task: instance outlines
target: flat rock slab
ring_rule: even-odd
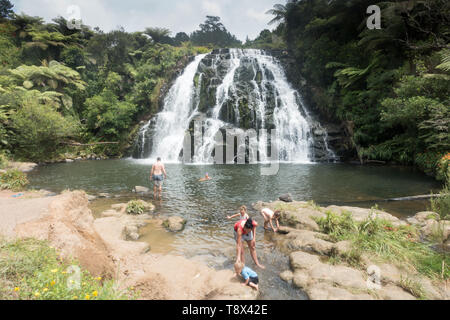
[[[402,221],[396,217],[388,213],[383,211],[363,208],[346,206],[338,206],[332,205],[324,208],[325,211],[329,211],[335,214],[342,214],[347,212],[351,214],[353,219],[358,222],[361,222],[369,218],[374,218],[378,217],[379,219],[383,219],[391,222],[395,225],[403,225],[407,222]]]
[[[16,169],[25,173],[31,172],[34,168],[38,166],[38,164],[29,162],[9,162],[8,164],[8,168],[6,169]]]
[[[9,195],[9,197],[0,197],[0,235],[1,235],[7,238],[11,238],[15,236],[15,227],[20,224],[32,220],[37,219],[48,211],[48,206],[56,197],[26,198],[26,193],[24,196],[15,198],[11,197],[16,193],[2,191],[1,193]]]
[[[133,190],[134,192],[139,193],[149,193],[150,191],[150,189],[146,187],[140,186],[135,186]]]

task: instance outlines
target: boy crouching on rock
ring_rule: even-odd
[[[258,290],[258,283],[259,281],[257,273],[250,268],[244,265],[242,262],[239,261],[234,264],[235,271],[237,276],[241,275],[245,281],[242,285],[248,285],[253,288],[253,289]]]

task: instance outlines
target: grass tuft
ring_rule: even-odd
[[[450,263],[450,257],[444,253],[439,253],[432,249],[431,244],[420,242],[417,229],[412,226],[393,226],[391,222],[374,216],[368,218],[364,221],[360,222],[355,222],[350,213],[344,213],[340,215],[331,212],[327,212],[325,217],[316,219],[321,231],[329,235],[333,241],[351,240],[354,251],[339,258],[354,266],[361,265],[361,253],[369,253],[373,258],[389,262],[411,268],[428,277],[433,278],[450,279],[450,270],[448,267]],[[336,263],[336,256],[331,262]]]

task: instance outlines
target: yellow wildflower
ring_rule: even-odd
[[[20,290],[20,288],[19,287],[15,287],[14,290],[16,292]]]
[[[73,299],[76,300],[78,299],[78,296],[74,296]]]
[[[37,291],[34,295],[36,296],[34,297],[39,297],[40,295],[39,291],[38,293]]]
[[[98,292],[97,291],[93,291],[92,295],[93,297],[97,297],[98,296]]]
[[[54,286],[56,284],[55,280],[52,280],[50,284],[52,286]]]
[[[90,295],[87,294],[85,297],[86,300],[89,300],[90,299]]]
[[[97,277],[96,280],[100,280],[98,281],[102,280],[102,277]]]
[[[48,290],[48,288],[44,288],[43,291],[43,292],[47,292]]]
[[[55,273],[59,270],[57,269],[52,269],[51,272],[53,273]]]

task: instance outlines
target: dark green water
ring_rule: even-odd
[[[185,217],[188,222],[184,231],[177,234],[171,234],[150,225],[141,229],[142,241],[148,241],[153,252],[169,252],[200,260],[215,268],[232,268],[235,248],[232,229],[234,222],[226,219],[227,214],[237,213],[240,205],[244,204],[251,208],[251,204],[260,200],[267,201],[276,200],[280,194],[290,192],[295,200],[312,200],[321,205],[333,204],[369,207],[375,204],[389,212],[401,217],[411,215],[426,208],[427,201],[386,202],[382,199],[423,194],[439,189],[440,185],[430,178],[409,168],[400,167],[358,166],[342,164],[281,164],[278,174],[271,176],[260,176],[261,165],[222,165],[208,166],[173,164],[166,164],[168,179],[164,181],[163,200],[156,203],[155,215],[180,215]],[[108,160],[104,161],[88,161],[58,164],[40,167],[28,175],[32,186],[38,189],[42,188],[57,192],[66,189],[82,189],[94,194],[104,192],[121,196],[121,198],[96,201],[96,206],[107,208],[110,204],[126,201],[130,198],[130,192],[135,185],[151,187],[148,177],[151,164],[144,161],[126,160]],[[273,247],[272,233],[263,231],[262,227],[257,230],[257,252],[262,262],[268,268],[263,271],[255,269],[260,274],[262,299],[300,299],[304,298],[301,292],[284,283],[277,275],[288,268],[288,259]],[[197,182],[207,171],[212,179],[206,182]],[[255,216],[258,223],[262,226],[262,219],[257,212],[250,210],[250,214]],[[246,261],[250,267],[255,268],[247,250]]]

